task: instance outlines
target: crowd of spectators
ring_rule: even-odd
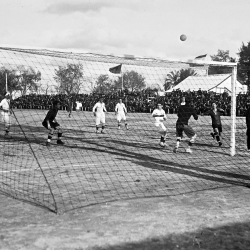
[[[82,103],[82,111],[91,111],[95,103],[99,100],[100,96],[104,99],[107,111],[114,111],[115,106],[120,98],[122,98],[129,112],[141,112],[150,113],[157,105],[157,103],[162,103],[166,113],[173,114],[177,112],[182,97],[184,96],[191,99],[192,103],[198,114],[202,115],[206,111],[211,108],[211,104],[215,102],[219,108],[224,109],[226,115],[230,115],[231,109],[231,95],[230,97],[226,91],[222,94],[217,94],[214,92],[200,91],[192,91],[184,92],[180,90],[176,90],[165,94],[165,96],[159,96],[157,92],[140,91],[132,92],[127,90],[123,91],[107,94],[73,94],[69,96],[64,94],[50,95],[39,95],[33,94],[22,96],[12,101],[12,108],[25,109],[44,109],[48,110],[54,100],[59,100],[61,103],[61,110],[68,110],[70,106],[74,111],[77,105],[76,102]],[[237,116],[244,116],[247,109],[248,94],[239,94],[237,97],[237,107],[236,112]]]

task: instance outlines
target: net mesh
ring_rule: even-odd
[[[208,65],[176,62],[149,58],[130,58],[108,55],[69,53],[44,50],[32,50],[0,48],[1,88],[5,89],[6,79],[13,98],[11,102],[11,123],[9,137],[4,136],[5,124],[3,119],[0,124],[1,169],[0,174],[0,192],[4,194],[48,209],[57,213],[64,212],[90,205],[124,199],[177,195],[201,190],[218,188],[233,185],[250,186],[249,166],[250,160],[246,150],[245,117],[247,97],[240,85],[236,87],[237,100],[236,111],[236,156],[230,156],[231,113],[231,80],[230,67],[227,74],[208,75]],[[189,124],[198,135],[192,147],[192,155],[186,152],[190,138],[184,134],[177,153],[172,152],[176,145],[176,129],[177,113],[182,97],[190,98],[199,117],[198,120],[190,119]],[[54,132],[50,147],[46,146],[48,131],[41,125],[54,100],[60,100],[61,106],[56,118],[63,131],[62,139],[65,145],[57,145],[57,136]],[[212,102],[223,109],[222,124],[223,131],[220,138],[222,146],[212,137],[211,117],[205,114],[211,109]],[[101,133],[101,127],[96,134],[96,121],[92,109],[102,96],[107,110],[105,133]],[[162,131],[161,126],[157,127],[151,113],[156,108],[158,103],[162,104],[166,114],[165,126],[167,130],[166,141],[164,147],[159,146]],[[58,70],[68,69],[70,65],[80,65],[80,77],[66,78],[62,89],[63,78],[56,80]],[[121,98],[128,111],[127,116],[128,130],[123,120],[119,130],[114,108]],[[121,65],[121,74],[110,73],[109,69]],[[169,91],[165,93],[160,91],[165,86]],[[72,81],[74,88],[65,84]],[[173,87],[177,77],[180,83]]]

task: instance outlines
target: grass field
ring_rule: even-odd
[[[35,110],[15,110],[15,115],[12,120],[12,139],[7,140],[2,137],[1,142],[3,163],[0,188],[2,192],[19,199],[33,203],[59,213],[94,204],[123,199],[128,199],[175,195],[222,187],[229,185],[249,186],[250,182],[249,168],[250,160],[245,148],[245,132],[244,118],[237,118],[237,156],[230,157],[230,128],[229,117],[223,117],[223,145],[220,149],[216,142],[212,140],[210,134],[211,130],[210,117],[200,117],[198,121],[191,120],[191,124],[196,131],[198,136],[191,155],[184,152],[187,145],[186,137],[183,140],[178,154],[172,153],[175,145],[175,129],[176,115],[169,115],[166,124],[168,131],[167,147],[163,148],[159,147],[159,133],[154,125],[154,121],[150,114],[128,113],[129,130],[122,129],[118,130],[114,113],[108,113],[106,117],[107,128],[105,134],[96,134],[94,118],[91,112],[73,112],[71,119],[65,111],[59,111],[58,120],[64,130],[64,146],[57,146],[54,139],[53,144],[49,149],[45,145],[47,130],[40,126],[47,111]]]
[[[114,114],[109,112],[106,117],[107,126],[106,134],[96,134],[93,114],[86,112],[73,113],[72,118],[68,117],[66,112],[59,112],[58,119],[64,130],[64,146],[57,146],[54,139],[50,148],[45,147],[47,131],[40,125],[46,111],[28,110],[15,110],[16,121],[13,116],[12,139],[0,138],[1,158],[0,192],[5,195],[0,195],[0,249],[39,249],[78,249],[103,249],[107,250],[128,249],[209,249],[214,250],[249,249],[250,241],[250,230],[249,215],[250,211],[249,190],[250,178],[249,169],[250,157],[245,148],[245,131],[244,118],[237,118],[237,154],[232,158],[229,153],[230,124],[228,117],[223,117],[223,145],[220,149],[210,136],[211,129],[209,117],[199,117],[198,122],[191,120],[191,124],[196,131],[198,136],[191,155],[185,153],[186,137],[182,140],[180,150],[176,155],[172,152],[175,142],[175,115],[169,115],[166,124],[168,131],[167,147],[163,148],[159,147],[159,135],[150,114],[128,114],[129,130],[118,130]],[[62,214],[58,216],[35,206],[39,206]],[[18,200],[27,201],[23,203]]]

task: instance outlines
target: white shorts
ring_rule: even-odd
[[[100,114],[96,113],[96,125],[99,125],[100,123],[105,124],[105,114],[103,113],[104,114]]]
[[[1,112],[2,118],[3,123],[4,121],[5,126],[10,126],[11,121],[10,117],[10,113],[8,112]]]
[[[155,122],[155,126],[157,127],[161,127],[163,131],[166,131],[167,130],[164,124],[162,123],[164,122],[157,121],[159,122]]]
[[[126,118],[125,113],[118,113],[117,116],[117,121],[120,122],[122,120],[126,121]]]

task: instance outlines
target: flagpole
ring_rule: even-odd
[[[8,90],[7,77],[7,72],[6,75],[6,93]]]
[[[123,92],[123,75],[122,68],[121,66],[121,71],[122,83],[121,89]]]

